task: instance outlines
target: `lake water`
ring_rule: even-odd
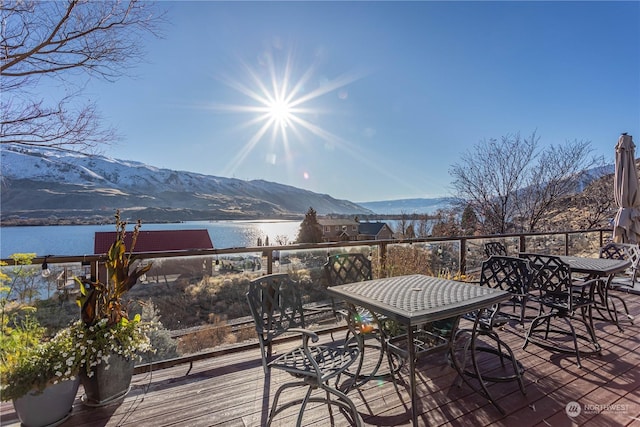
[[[94,233],[98,231],[115,231],[115,225],[75,225],[71,226],[46,226],[0,227],[0,258],[7,258],[14,253],[34,253],[38,256],[54,255],[59,256],[76,256],[94,253]],[[294,243],[301,221],[193,221],[173,224],[163,224],[143,223],[141,230],[145,231],[158,230],[172,230],[207,229],[212,242],[215,248],[224,248],[256,246],[259,238],[264,242],[267,237],[271,245]],[[127,230],[134,229],[132,224]]]

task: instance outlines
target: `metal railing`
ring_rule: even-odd
[[[404,274],[396,264],[408,261],[409,269],[420,268],[428,274],[456,277],[477,273],[484,258],[484,243],[488,241],[501,241],[507,248],[509,253],[515,255],[519,252],[536,252],[561,255],[598,256],[598,250],[611,235],[611,229],[493,235],[354,241],[216,249],[197,249],[180,251],[135,253],[136,262],[152,262],[153,266],[144,280],[148,286],[136,285],[134,298],[150,298],[174,340],[179,340],[186,350],[181,356],[153,362],[154,369],[193,361],[255,346],[255,342],[238,342],[207,347],[207,342],[225,340],[234,334],[239,336],[238,341],[256,335],[249,324],[248,307],[244,298],[248,282],[252,277],[277,272],[286,272],[295,274],[304,288],[306,303],[315,304],[323,298],[325,282],[322,267],[328,255],[346,251],[360,251],[370,256],[376,276]],[[33,276],[45,261],[53,272],[49,278],[43,279],[47,286],[46,298],[71,299],[73,295],[73,285],[69,283],[73,276],[86,275],[93,280],[104,279],[104,255],[60,256],[35,257],[30,267],[35,270]],[[170,291],[192,297],[177,316],[179,302],[164,299]],[[3,269],[13,269],[13,259],[3,259],[7,264]],[[138,372],[150,369],[150,364],[136,367]],[[317,328],[336,328],[335,324],[324,324]],[[45,297],[42,282],[39,289],[41,298]]]
[[[278,259],[279,253],[293,250],[297,251],[313,249],[325,249],[329,251],[343,248],[363,246],[379,247],[378,253],[383,264],[388,245],[424,243],[457,243],[459,248],[458,258],[459,271],[465,274],[467,265],[469,242],[500,241],[516,240],[518,252],[532,251],[536,249],[531,247],[531,240],[536,242],[557,238],[563,242],[561,246],[555,248],[555,254],[572,255],[571,236],[590,234],[597,234],[597,249],[605,243],[605,237],[612,234],[612,229],[593,229],[588,230],[553,232],[519,233],[496,235],[437,237],[359,241],[328,242],[313,244],[297,244],[278,246],[264,246],[216,249],[197,249],[162,252],[144,252],[136,253],[135,257],[139,260],[162,258],[189,257],[201,256],[218,257],[232,254],[253,253],[262,253],[266,258],[267,274],[273,273],[274,261]],[[99,264],[105,261],[105,255],[94,255],[70,256],[59,256],[51,255],[44,257],[35,257],[31,260],[33,265],[41,265],[46,261],[49,265],[75,263],[90,267],[90,276],[95,280]],[[1,259],[10,266],[13,262],[12,258]]]

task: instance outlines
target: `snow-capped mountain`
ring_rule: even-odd
[[[169,220],[267,218],[299,216],[312,207],[320,214],[369,214],[373,212],[354,203],[290,186],[260,180],[246,181],[153,167],[139,162],[119,160],[101,156],[90,156],[47,149],[5,145],[1,151],[2,198],[2,219],[12,216],[42,216],[71,217],[107,214],[111,216],[114,209],[137,210],[143,220]]]

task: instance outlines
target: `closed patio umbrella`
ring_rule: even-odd
[[[616,146],[614,185],[614,195],[615,201],[619,208],[614,219],[613,236],[614,242],[621,243],[640,243],[640,185],[638,181],[638,175],[635,162],[635,146],[632,140],[632,136],[623,133],[620,137]]]

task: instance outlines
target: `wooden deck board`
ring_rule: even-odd
[[[471,390],[467,384],[457,385],[457,374],[446,362],[443,355],[433,355],[418,364],[417,391],[420,398],[419,424],[433,426],[570,426],[574,425],[613,426],[640,426],[640,325],[623,324],[623,333],[607,322],[596,321],[597,334],[603,350],[601,355],[582,357],[583,369],[577,367],[574,355],[560,355],[531,344],[523,351],[524,330],[516,325],[509,325],[499,334],[511,347],[526,370],[524,378],[526,395],[522,395],[516,382],[489,384],[489,390],[508,414],[503,415],[483,397]],[[131,391],[122,402],[102,408],[86,408],[77,399],[72,417],[62,426],[154,426],[219,426],[232,427],[261,426],[266,422],[269,406],[278,385],[291,379],[288,374],[274,370],[266,383],[258,350],[249,350],[195,362],[188,376],[189,364],[134,376]],[[367,425],[376,426],[410,425],[407,372],[402,371],[397,390],[389,379],[376,379],[349,393]],[[304,416],[304,425],[332,425],[326,405],[310,404]],[[3,402],[0,421],[3,426],[15,427],[19,425],[10,402]],[[278,415],[273,423],[273,427],[294,425],[298,409],[292,408]],[[640,317],[640,295],[624,294],[630,310],[636,317]],[[565,411],[567,402],[576,401],[585,409],[576,417],[569,417]],[[333,425],[342,426],[347,423],[339,411],[334,409]],[[281,399],[301,395],[296,392],[286,392]],[[481,361],[483,369],[491,369],[489,359]],[[274,350],[281,351],[291,344],[282,344]],[[382,372],[387,370],[385,359]]]

